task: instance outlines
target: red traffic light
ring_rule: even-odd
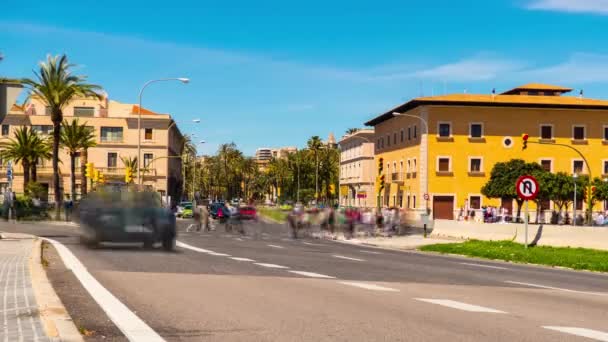
[[[524,133],[523,135],[522,133],[522,138],[525,142],[526,141],[529,139],[529,135]]]

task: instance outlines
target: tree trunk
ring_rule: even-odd
[[[317,152],[315,152],[315,197],[316,205],[318,205],[319,194],[318,183],[318,171],[319,167],[318,156]]]
[[[60,213],[62,202],[62,196],[60,188],[59,167],[59,149],[61,126],[61,120],[53,120],[53,147],[52,156],[53,178],[54,197],[55,205],[55,219],[60,221]],[[59,115],[60,119],[63,115]]]
[[[70,154],[70,171],[71,191],[71,200],[74,201],[76,193],[75,192],[76,183],[75,166],[75,159],[76,155],[73,151]]]
[[[81,167],[80,165],[81,171],[81,198],[83,197],[82,196],[87,194],[87,186],[86,169],[86,165],[88,162],[88,150],[89,149],[85,148],[82,150],[81,157]]]
[[[25,159],[22,160],[23,173],[24,177],[23,190],[24,194],[27,194],[27,186],[29,182],[30,178],[30,162]]]
[[[30,165],[31,177],[31,181],[33,182],[37,182],[37,163],[33,163]]]

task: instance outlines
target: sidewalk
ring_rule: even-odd
[[[425,237],[421,234],[415,234],[395,236],[381,236],[371,237],[362,232],[357,232],[353,238],[347,239],[343,233],[338,233],[332,236],[332,235],[326,232],[317,232],[312,233],[313,237],[327,239],[350,244],[371,246],[389,249],[406,250],[413,250],[426,245],[444,243],[450,243],[459,242],[462,240],[454,239],[448,239]]]
[[[52,341],[47,336],[43,328],[43,324],[38,312],[38,308],[33,289],[29,267],[29,260],[34,244],[34,238],[28,235],[3,233],[0,242],[0,314],[3,318],[2,330],[0,330],[0,340],[17,341]]]

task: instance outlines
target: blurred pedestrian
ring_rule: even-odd
[[[73,202],[70,196],[71,195],[65,195],[66,199],[64,202],[65,222],[69,221],[71,217],[71,213],[73,208]]]

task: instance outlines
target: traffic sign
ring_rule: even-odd
[[[430,198],[428,193],[425,193],[423,197],[425,201],[428,201],[429,199]]]
[[[539,185],[537,180],[533,176],[527,175],[519,177],[516,183],[516,190],[519,197],[524,200],[531,200],[535,199],[538,194],[539,190]]]
[[[10,182],[13,178],[13,173],[12,164],[10,160],[7,165],[7,178]]]

